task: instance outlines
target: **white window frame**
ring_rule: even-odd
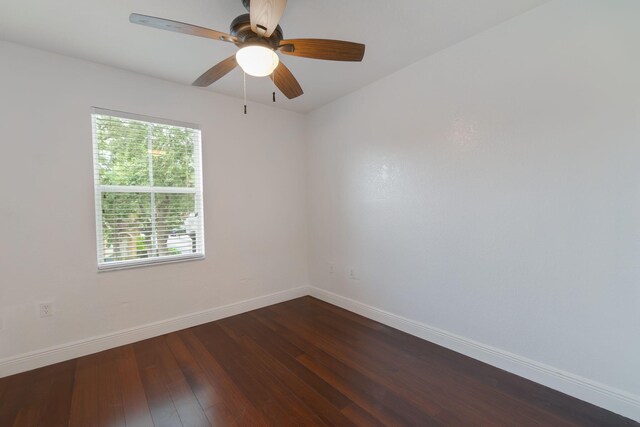
[[[100,108],[93,106],[91,110],[92,132],[92,142],[94,161],[94,179],[95,201],[97,264],[99,272],[112,270],[203,259],[205,258],[204,219],[204,204],[202,186],[202,154],[201,131],[199,126],[189,123],[118,111]],[[152,124],[158,124],[186,128],[197,131],[197,137],[194,143],[195,187],[189,187],[126,186],[114,185],[100,185],[100,175],[97,160],[97,144],[95,115],[110,116],[125,119],[129,119]],[[104,262],[102,215],[102,194],[106,192],[126,193],[124,192],[149,193],[152,199],[151,206],[154,206],[154,197],[155,193],[194,194],[197,213],[199,217],[197,234],[200,238],[198,244],[199,252],[191,254],[172,255],[117,261]],[[152,181],[153,173],[151,146],[151,139],[148,137],[150,176]],[[152,213],[152,228],[155,228],[155,218]]]

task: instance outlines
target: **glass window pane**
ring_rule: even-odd
[[[148,186],[150,183],[149,179],[148,126],[142,122],[114,117],[100,116],[95,120],[97,144],[97,155],[100,185],[131,185]]]
[[[155,218],[157,234],[157,256],[180,255],[195,253],[198,246],[196,241],[197,221],[196,199],[194,194],[157,193],[155,196]]]
[[[101,198],[102,212],[103,262],[121,261],[151,257],[152,252],[151,193],[103,193]]]
[[[152,130],[152,148],[151,152],[153,165],[153,178],[154,186],[167,187],[195,187],[194,146],[194,130],[190,129],[171,126],[159,125],[153,125]]]

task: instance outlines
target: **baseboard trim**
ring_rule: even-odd
[[[0,378],[105,350],[210,322],[249,311],[308,295],[310,290],[308,286],[301,287],[257,297],[226,305],[202,311],[147,324],[132,328],[39,350],[0,360]]]
[[[315,287],[310,287],[310,295],[324,301],[410,334],[442,346],[564,393],[640,422],[640,396],[632,394],[544,364],[449,332],[423,323],[400,316],[331,292]]]

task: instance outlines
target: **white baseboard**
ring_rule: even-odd
[[[310,295],[324,301],[410,334],[442,346],[559,391],[640,422],[640,396],[629,393],[591,380],[479,342],[409,319],[316,287],[311,287]]]
[[[305,286],[254,298],[211,309],[185,315],[103,335],[77,341],[43,349],[0,360],[0,378],[22,372],[60,362],[150,338],[202,324],[307,295],[309,294],[309,287]]]

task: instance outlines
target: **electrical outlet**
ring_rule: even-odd
[[[39,312],[40,318],[49,317],[53,316],[53,303],[51,302],[47,302],[45,303],[40,303],[39,308]]]
[[[355,268],[350,268],[349,271],[349,278],[353,280],[357,280],[358,278],[357,272]]]
[[[328,267],[329,271],[330,274],[334,274],[335,272],[335,264],[333,263],[328,263]]]

